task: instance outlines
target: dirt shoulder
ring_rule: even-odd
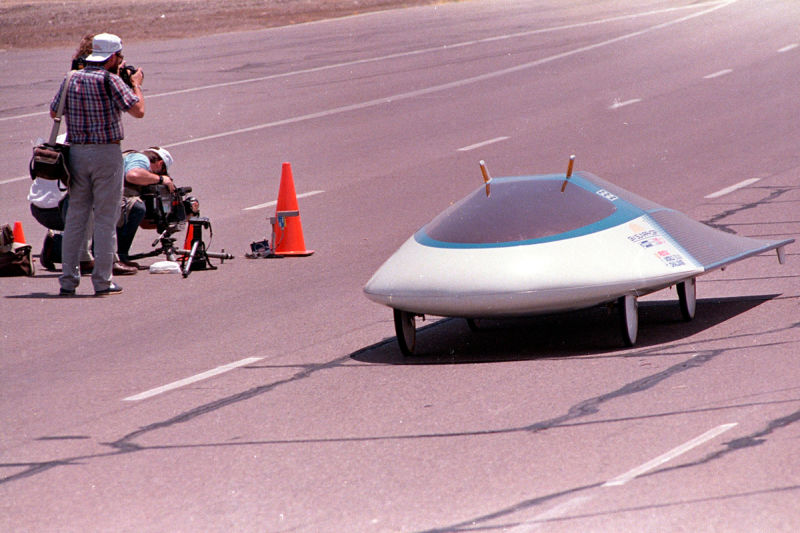
[[[163,39],[266,28],[408,6],[440,4],[448,0],[154,0],[0,0],[0,50],[76,46],[82,36],[89,33],[110,32],[121,35],[126,42],[154,39]]]

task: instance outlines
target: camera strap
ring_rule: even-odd
[[[103,69],[104,83],[105,90],[110,102],[113,102],[113,97],[112,95],[110,81],[110,74],[108,70]],[[113,103],[111,104],[113,107]]]
[[[67,75],[64,82],[61,93],[59,103],[54,120],[48,144],[55,146],[64,110],[69,85],[71,78],[75,71],[71,70]]]

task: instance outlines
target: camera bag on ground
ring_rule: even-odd
[[[29,168],[31,179],[40,178],[50,180],[57,180],[67,188],[71,178],[68,166],[69,145],[57,143],[57,138],[64,109],[69,83],[74,71],[70,71],[65,80],[61,94],[58,108],[48,142],[34,146],[33,155],[30,161]]]
[[[17,276],[33,276],[35,272],[35,268],[32,259],[32,249],[31,245],[18,243],[14,242],[12,225],[5,224],[0,227],[0,277]]]
[[[61,252],[62,248],[62,234],[54,232],[53,230],[48,230],[43,243],[42,249],[40,253],[40,264],[46,269],[50,271],[56,271],[55,264],[62,262]]]

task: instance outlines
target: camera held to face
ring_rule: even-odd
[[[137,72],[138,68],[132,65],[125,65],[121,67],[120,66],[118,75],[128,86],[132,88],[133,84],[131,76]]]

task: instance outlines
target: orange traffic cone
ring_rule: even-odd
[[[24,233],[21,220],[14,223],[13,235],[14,233],[14,238],[13,242],[21,244],[26,244]]]
[[[269,219],[273,229],[273,254],[279,256],[307,256],[313,254],[314,250],[307,250],[304,241],[302,227],[290,162],[285,162],[282,166],[282,172],[275,216]]]

